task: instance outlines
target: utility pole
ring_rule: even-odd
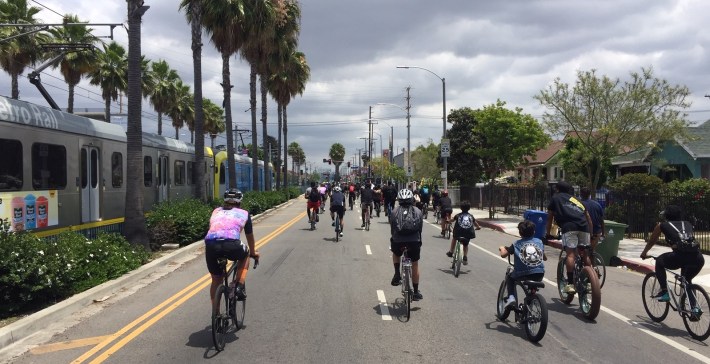
[[[407,95],[406,99],[407,107],[406,105],[407,119],[407,148],[406,159],[407,157],[406,165],[406,169],[408,182],[410,182],[412,173],[411,169],[410,156],[411,158],[410,151],[410,107],[411,109],[410,101],[411,99],[410,94],[411,86],[406,87]]]
[[[371,178],[371,172],[372,150],[372,106],[369,106],[368,132],[368,178]]]

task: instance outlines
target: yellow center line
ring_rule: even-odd
[[[100,336],[67,341],[45,345],[37,347],[30,349],[30,352],[35,355],[45,354],[48,353],[65,350],[77,348],[85,346],[96,345],[110,337],[110,335],[106,335],[104,336]]]
[[[107,359],[109,356],[117,351],[168,313],[172,311],[197,293],[201,291],[211,283],[210,275],[207,274],[166,300],[126,326],[115,333],[109,336],[102,342],[73,361],[72,363],[81,363],[83,362],[120,337],[137,325],[164,308],[166,309],[139,327],[134,331],[108,349],[101,355],[90,363],[100,363]],[[263,246],[306,215],[304,211],[290,221],[265,236],[256,242],[255,249]]]

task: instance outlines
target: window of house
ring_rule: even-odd
[[[66,150],[65,146],[41,143],[35,143],[32,147],[32,177],[33,189],[38,190],[65,189],[67,182],[67,173]]]
[[[144,186],[147,187],[151,187],[152,185],[153,173],[152,162],[152,158],[149,156],[145,156],[144,159]]]
[[[114,152],[111,157],[112,185],[115,188],[119,188],[122,186],[123,178],[123,171],[122,154],[118,152]]]
[[[185,184],[185,162],[181,160],[176,160],[174,163],[174,177],[175,185],[176,185],[180,186]]]
[[[0,139],[0,154],[3,158],[0,158],[0,191],[10,191],[21,190],[23,185],[23,164],[22,145],[18,140],[4,139]]]

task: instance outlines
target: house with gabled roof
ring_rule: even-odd
[[[559,156],[559,152],[564,149],[565,143],[563,140],[557,140],[552,142],[545,148],[538,150],[533,156],[525,157],[525,162],[516,167],[516,174],[519,181],[524,182],[536,182],[542,180],[548,182],[556,182],[564,179],[564,171]]]

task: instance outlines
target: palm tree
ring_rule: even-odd
[[[128,99],[127,146],[127,174],[124,231],[126,237],[131,243],[143,246],[149,250],[149,241],[145,222],[143,200],[143,167],[142,144],[142,128],[141,115],[142,111],[141,92],[141,19],[147,7],[142,6],[143,0],[127,0],[128,26],[128,39],[129,43],[128,56],[128,85],[127,89]]]
[[[234,151],[234,140],[232,130],[234,130],[231,109],[231,90],[229,60],[242,46],[247,36],[243,28],[244,18],[244,7],[247,3],[243,0],[213,0],[205,3],[203,22],[206,30],[210,35],[210,39],[222,56],[222,71],[223,105],[225,113],[225,121],[227,133],[227,143],[228,165],[235,166]],[[228,168],[228,186],[236,186],[236,168]]]
[[[336,182],[340,180],[339,169],[344,159],[345,153],[346,155],[345,149],[343,145],[339,143],[334,143],[331,147],[329,153],[330,159],[331,157],[332,162],[335,166],[335,180]]]
[[[204,99],[203,101],[205,109],[205,133],[210,135],[211,139],[211,147],[214,148],[214,141],[217,135],[225,132],[224,110],[219,106],[208,99]]]
[[[197,167],[192,170],[196,177],[193,179],[195,188],[194,193],[195,198],[206,200],[205,187],[204,182],[205,168],[200,167],[204,165],[204,140],[203,136],[204,122],[204,113],[202,99],[201,53],[202,47],[201,39],[202,33],[202,24],[203,0],[181,0],[180,9],[184,9],[186,13],[186,17],[191,26],[194,78],[194,130],[198,137],[195,142],[195,163]]]
[[[11,76],[11,96],[14,100],[19,98],[19,93],[18,76],[23,73],[26,67],[33,65],[40,61],[43,55],[42,49],[40,45],[49,39],[47,32],[39,32],[29,35],[23,36],[7,41],[0,43],[0,67]],[[41,8],[29,6],[27,0],[6,0],[0,2],[0,23],[17,24],[37,24],[38,20],[34,18],[41,10]],[[15,28],[0,28],[0,35],[4,38],[27,32],[33,30],[33,28],[27,27],[19,27]]]
[[[102,97],[105,102],[105,121],[110,123],[110,104],[111,100],[116,101],[120,91],[126,92],[127,86],[128,60],[125,48],[114,41],[109,44],[103,46],[104,51],[98,54],[96,66],[89,74],[90,80],[90,84],[99,86],[102,91]]]
[[[184,84],[181,80],[177,80],[175,87],[175,92],[173,100],[169,105],[169,108],[166,113],[172,120],[172,125],[175,129],[175,139],[179,139],[179,129],[186,125],[192,125],[194,118],[194,96],[190,90],[189,85]]]
[[[84,75],[88,74],[96,67],[97,57],[95,52],[84,50],[66,53],[55,68],[59,67],[62,74],[68,85],[68,102],[67,111],[73,114],[74,98],[74,91],[75,87],[81,80]],[[50,32],[57,42],[73,45],[84,45],[93,46],[101,41],[96,36],[92,34],[93,29],[83,25],[65,25],[61,27],[52,29],[51,28]],[[81,23],[80,19],[76,15],[66,14],[64,21],[67,23]]]
[[[153,106],[154,110],[158,113],[158,134],[162,136],[162,115],[168,112],[174,103],[176,99],[177,88],[180,78],[176,70],[171,69],[165,60],[160,60],[157,62],[152,62],[151,67],[155,82],[153,90],[149,97],[150,102]]]

